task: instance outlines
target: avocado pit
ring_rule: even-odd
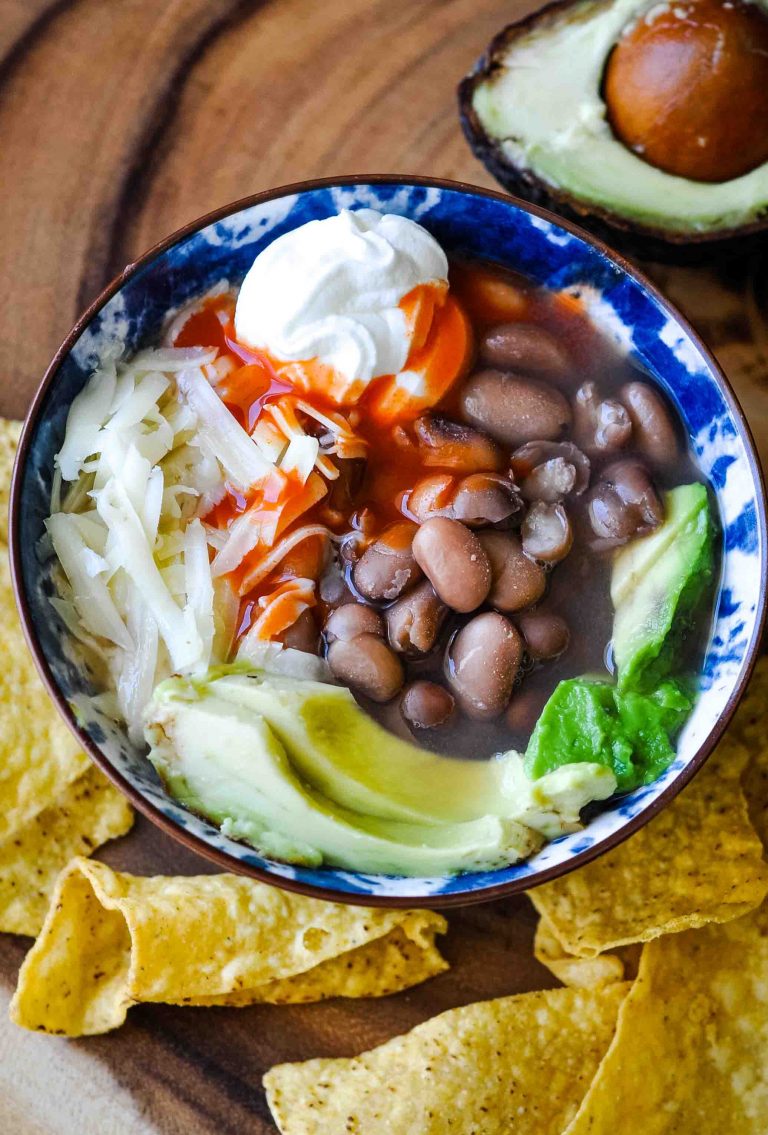
[[[611,127],[619,140],[650,164],[673,175],[703,182],[722,182],[742,176],[768,160],[768,134],[762,127],[768,117],[768,16],[757,5],[736,0],[695,0],[689,3],[660,6],[635,21],[612,50],[606,66],[603,92]]]

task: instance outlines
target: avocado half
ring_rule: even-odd
[[[610,52],[625,28],[654,7],[655,0],[559,0],[502,29],[458,89],[460,116],[465,135],[476,156],[507,190],[585,227],[610,244],[642,258],[675,263],[698,263],[754,250],[768,239],[768,162],[730,182],[706,183],[675,176],[645,162],[612,134],[602,96],[603,75]],[[768,0],[756,1],[768,8]]]

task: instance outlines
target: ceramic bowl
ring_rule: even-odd
[[[27,420],[20,447],[12,496],[12,559],[20,611],[38,667],[58,707],[91,756],[142,812],[174,837],[227,870],[246,873],[279,886],[337,900],[372,904],[449,906],[500,897],[551,880],[616,845],[662,809],[691,778],[715,746],[742,693],[758,649],[765,600],[766,518],[759,466],[744,417],[721,371],[683,318],[629,264],[582,231],[527,203],[460,184],[386,177],[315,182],[281,188],[232,204],[182,229],[127,267],[75,325],[48,369]],[[65,629],[50,606],[50,567],[39,551],[49,502],[54,455],[61,444],[68,408],[91,370],[108,357],[152,344],[168,312],[223,279],[238,284],[258,252],[278,236],[310,220],[334,214],[341,208],[371,207],[412,217],[430,230],[449,252],[499,262],[550,288],[569,289],[580,296],[597,325],[659,381],[678,410],[702,470],[715,491],[723,530],[723,564],[715,621],[702,672],[702,694],[679,740],[675,762],[657,781],[599,809],[583,831],[555,840],[529,861],[494,871],[435,878],[405,878],[291,866],[268,861],[177,804],[165,793],[145,756],[93,704],[94,690]]]

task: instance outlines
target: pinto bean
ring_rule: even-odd
[[[635,445],[644,456],[661,467],[665,467],[675,462],[679,453],[679,443],[672,417],[661,395],[649,384],[641,382],[631,382],[624,385],[619,392],[619,398],[626,408],[631,420]]]
[[[521,491],[526,500],[541,499],[552,503],[570,494],[579,495],[585,491],[589,484],[591,472],[591,463],[584,453],[571,442],[530,441],[512,453],[511,464],[514,475],[521,481]]]
[[[450,475],[438,475],[420,480],[411,491],[406,504],[407,511],[421,522],[436,517],[445,517],[461,521],[471,527],[495,523],[501,523],[516,516],[522,508],[522,500],[513,481],[509,478],[493,472],[484,472],[470,475],[459,480]]]
[[[428,413],[416,420],[414,428],[418,441],[423,463],[427,468],[436,466],[461,472],[498,471],[503,469],[505,461],[503,451],[491,438],[465,423],[456,422],[440,414]]]
[[[449,650],[446,666],[448,681],[462,709],[471,717],[481,720],[491,719],[503,712],[509,701],[522,658],[523,646],[521,635],[508,620],[496,612],[485,612],[475,617],[458,632]]]
[[[572,421],[569,403],[558,390],[538,380],[493,370],[483,370],[472,375],[465,384],[461,396],[462,413],[466,419],[498,441],[509,446],[517,446],[534,439],[555,440],[561,437]]]
[[[491,586],[491,568],[486,554],[477,536],[459,521],[443,517],[436,517],[426,521],[419,529],[413,541],[413,555],[438,595],[448,607],[463,613],[476,609],[485,599]]]
[[[478,534],[491,566],[492,584],[487,599],[492,606],[503,612],[515,612],[530,606],[540,599],[546,589],[546,575],[542,567],[525,555],[520,538],[517,534],[497,531],[484,531]]]
[[[541,692],[535,689],[527,689],[524,682],[522,687],[514,693],[505,715],[506,725],[513,733],[524,734],[530,734],[535,727],[543,707]]]
[[[386,609],[384,615],[389,643],[395,651],[409,655],[425,654],[433,649],[448,609],[438,597],[429,580],[423,580]]]
[[[376,601],[395,599],[410,585],[422,575],[412,554],[412,542],[416,529],[412,523],[405,521],[390,526],[369,546],[355,565],[353,571],[353,581],[358,591],[367,598]]]
[[[594,456],[598,456],[619,450],[628,444],[632,435],[632,424],[629,413],[622,403],[614,399],[601,400],[594,382],[586,382],[577,391],[573,401],[573,421],[574,437],[577,443],[585,452]]]
[[[430,681],[419,680],[410,684],[403,693],[400,705],[402,716],[412,729],[434,728],[445,724],[455,709],[455,701],[451,693],[442,686]]]
[[[570,633],[567,623],[560,616],[545,611],[524,613],[516,622],[523,636],[529,656],[536,661],[556,658],[566,650],[570,641]]]
[[[496,473],[477,473],[466,477],[459,483],[451,507],[451,516],[472,528],[482,525],[502,523],[514,517],[521,511],[523,506],[521,498],[512,481]]]
[[[591,493],[588,508],[588,516],[593,531],[604,547],[615,547],[627,542],[631,538],[648,532],[664,521],[664,506],[656,491],[647,468],[640,461],[628,459],[612,464],[604,470],[600,480]]]
[[[413,539],[413,551],[416,561],[444,603],[456,611],[467,612],[479,607],[488,594],[491,584],[491,571],[487,556],[478,537],[460,522],[443,516],[436,516],[431,520],[425,521]]]
[[[332,672],[342,683],[364,694],[376,702],[383,703],[391,700],[402,688],[404,677],[401,662],[377,634],[362,633],[349,640],[339,639],[332,643],[328,651],[327,660]]]
[[[568,555],[573,542],[573,532],[567,513],[561,504],[550,504],[538,501],[530,510],[521,528],[522,546],[525,553],[534,559],[549,564],[557,563]]]
[[[308,609],[304,609],[291,626],[286,629],[282,636],[283,645],[288,648],[315,655],[319,653],[320,645],[319,633],[313,612]]]
[[[546,329],[535,324],[520,322],[511,322],[494,326],[484,333],[479,344],[479,358],[489,366],[503,370],[555,378],[563,377],[570,370],[570,360],[567,352],[558,340]]]
[[[361,634],[372,634],[383,638],[384,630],[381,617],[375,609],[362,603],[353,601],[337,608],[331,613],[326,621],[324,630],[326,641],[330,644],[338,640],[349,641]]]

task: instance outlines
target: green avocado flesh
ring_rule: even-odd
[[[435,756],[393,737],[359,709],[347,691],[328,685],[261,673],[218,676],[209,681],[170,679],[157,687],[149,712],[150,759],[173,795],[186,806],[218,823],[225,835],[248,842],[266,856],[294,863],[335,865],[361,871],[420,876],[493,869],[531,855],[546,839],[578,828],[579,811],[590,801],[609,797],[617,788],[613,773],[601,763],[562,767],[533,784],[524,772],[519,753],[478,762]]]
[[[474,91],[472,105],[483,131],[513,169],[527,171],[557,190],[620,217],[669,232],[704,233],[735,228],[760,218],[768,208],[768,162],[740,177],[719,183],[704,183],[677,177],[649,165],[613,135],[601,94],[603,71],[610,52],[625,27],[654,7],[654,0],[582,0],[534,22],[508,43]],[[768,8],[766,0],[756,1]]]
[[[628,791],[640,785],[652,783],[667,767],[676,754],[671,740],[681,727],[693,704],[692,698],[674,682],[663,682],[652,694],[622,693],[610,683],[573,678],[560,683],[544,708],[527,748],[525,762],[527,773],[534,778],[550,773],[561,764],[582,761],[604,765],[614,773],[619,791]]]
[[[677,655],[697,613],[702,599],[711,588],[713,577],[713,533],[706,487],[700,483],[679,487],[665,494],[666,521],[654,532],[629,544],[616,554],[612,570],[611,596],[615,611],[613,634],[613,652],[619,689],[649,689],[679,666]]]
[[[615,607],[613,649],[618,684],[577,678],[560,683],[546,704],[529,743],[525,759],[526,772],[534,778],[550,772],[562,764],[581,761],[602,764],[614,771],[621,792],[654,781],[675,757],[673,742],[693,705],[693,696],[679,683],[668,678],[680,665],[679,648],[713,583],[713,535],[706,487],[698,483],[679,487],[665,494],[665,522],[654,532],[631,543],[615,555],[610,592]]]

